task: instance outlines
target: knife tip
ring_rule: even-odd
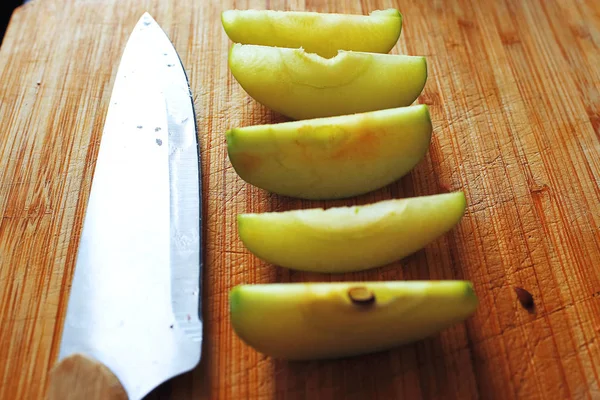
[[[139,23],[141,23],[147,26],[151,24],[156,22],[155,20],[150,13],[146,11],[143,14],[140,18],[138,22]]]

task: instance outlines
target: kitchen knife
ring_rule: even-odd
[[[201,300],[201,181],[194,106],[186,74],[175,48],[161,28],[146,12],[137,23],[126,44],[118,70],[106,118],[81,235],[57,364],[51,372],[48,399],[140,399],[161,383],[196,366],[200,362],[202,335]]]

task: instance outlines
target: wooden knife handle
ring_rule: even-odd
[[[128,400],[127,393],[116,376],[104,365],[83,355],[75,354],[64,359],[54,367],[49,376],[50,380],[46,400]]]

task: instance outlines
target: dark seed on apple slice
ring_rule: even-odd
[[[375,297],[374,293],[365,287],[355,287],[348,290],[348,295],[353,303],[359,305],[363,306],[373,304],[375,303]]]

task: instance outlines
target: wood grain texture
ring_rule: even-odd
[[[127,400],[128,396],[119,379],[104,365],[81,354],[74,354],[61,360],[51,371],[49,375],[49,380],[46,400]]]
[[[171,37],[187,68],[196,100],[202,156],[206,250],[203,299],[206,332],[200,367],[157,388],[149,399],[299,399],[438,399],[580,399],[600,397],[600,12],[600,3],[590,0],[405,1],[231,1],[37,0],[15,12],[0,52],[0,399],[42,399],[57,353],[81,227],[106,111],[120,55],[133,26],[144,11],[149,11]],[[227,70],[227,53],[230,43],[220,24],[221,10],[246,7],[360,13],[396,6],[405,16],[401,38],[392,52],[428,56],[429,79],[418,102],[429,104],[434,126],[433,142],[425,159],[406,177],[378,191],[345,201],[302,201],[268,194],[239,180],[227,158],[224,133],[228,128],[285,120],[249,98]],[[473,317],[431,338],[395,350],[336,361],[288,362],[266,358],[240,342],[229,322],[227,291],[239,283],[352,280],[471,279],[482,303]],[[468,203],[467,214],[454,230],[415,254],[384,268],[338,276],[292,272],[262,262],[247,252],[236,235],[236,213],[367,203],[381,199],[431,194],[464,189]],[[522,308],[513,287],[528,289],[536,302],[533,313]]]

